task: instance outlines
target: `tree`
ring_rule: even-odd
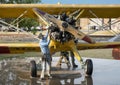
[[[34,26],[35,27],[39,25],[39,24],[35,19],[29,18],[24,18],[22,22],[19,23],[19,27],[23,27],[26,28],[27,27],[29,31],[31,31],[31,27]]]
[[[25,18],[19,23],[19,27],[26,27],[30,30],[32,29],[30,29],[33,25],[35,27],[39,25],[39,24],[35,19],[29,18]],[[14,4],[23,4],[36,3],[40,3],[42,1],[40,0],[0,0],[0,3],[4,4],[8,3],[7,4],[9,3]],[[10,19],[8,19],[5,21],[11,22]],[[12,18],[11,20],[13,20]]]

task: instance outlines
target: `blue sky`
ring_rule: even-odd
[[[61,4],[120,4],[120,0],[40,0],[43,2],[41,3],[48,4],[55,4],[59,2],[61,2]]]

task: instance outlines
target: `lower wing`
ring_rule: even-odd
[[[32,52],[41,52],[40,48],[38,43],[3,43],[5,44],[0,43],[0,54],[15,54],[19,53]],[[96,49],[111,48],[119,48],[120,46],[120,42],[100,42],[98,43],[93,44],[85,43],[79,43],[76,45],[78,50],[83,50],[92,49]],[[68,51],[70,50],[69,48]]]
[[[95,44],[81,43],[77,44],[77,49],[80,50],[93,49],[97,49],[110,48],[119,48],[120,46],[120,42],[96,42]]]
[[[28,52],[40,52],[40,48],[38,43],[11,43],[7,44],[9,43],[3,44],[1,42],[0,47],[0,54],[14,54]]]

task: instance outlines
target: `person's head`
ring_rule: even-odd
[[[38,36],[39,39],[42,39],[44,37],[42,33],[41,32]]]

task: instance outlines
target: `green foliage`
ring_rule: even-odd
[[[32,29],[30,29],[33,25],[35,27],[39,25],[39,24],[35,19],[29,18],[24,18],[24,20],[23,21],[19,23],[19,27],[23,27],[26,28],[26,27],[30,30]]]
[[[25,18],[22,20],[23,21],[19,23],[19,27],[25,27],[23,28],[27,27],[30,31],[32,29],[30,29],[33,25],[35,27],[39,25],[37,21],[34,19],[29,18]],[[5,3],[10,4],[8,3],[15,4],[23,4],[36,3],[40,3],[42,1],[40,0],[0,0],[0,3],[7,4]],[[9,20],[11,19],[6,19],[7,22],[13,22],[11,20],[13,19]]]

